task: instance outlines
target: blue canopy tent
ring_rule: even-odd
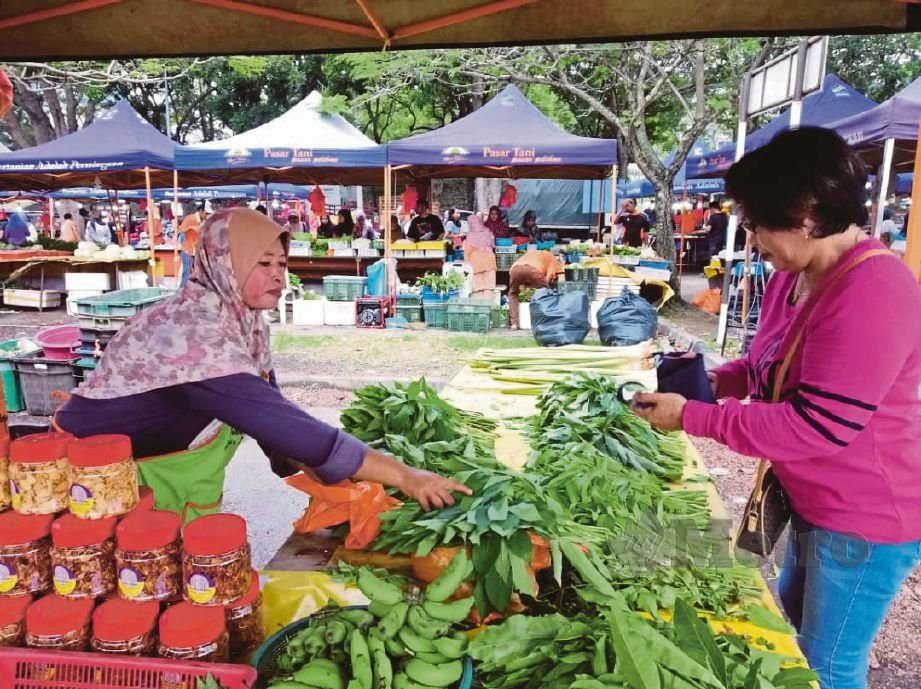
[[[198,200],[242,198],[250,200],[261,198],[295,199],[305,200],[313,187],[281,183],[271,183],[260,189],[257,184],[237,185],[222,185],[207,187],[195,187],[179,188],[177,198],[181,200]],[[110,196],[107,190],[83,187],[77,187],[41,193],[43,197],[57,199],[78,199],[107,200]],[[154,188],[151,193],[154,199],[160,201],[171,201],[174,197],[174,188]],[[127,190],[119,193],[119,198],[133,200],[146,198],[146,190]]]
[[[509,85],[480,109],[439,129],[387,143],[388,162],[394,172],[403,177],[417,179],[471,177],[553,179],[601,179],[610,177],[618,159],[616,140],[581,137],[565,132],[548,118],[525,97],[517,87]]]
[[[807,95],[802,101],[801,125],[825,126],[842,118],[873,109],[876,103],[857,91],[834,75],[830,74],[825,77],[821,90]],[[731,143],[706,154],[689,156],[686,163],[689,173],[693,178],[714,177],[722,177],[735,160],[736,143]],[[788,109],[764,126],[745,137],[745,152],[754,150],[768,143],[774,136],[790,127],[790,109]]]
[[[45,190],[79,186],[101,186],[108,189],[137,189],[145,186],[145,169],[149,170],[151,182],[154,186],[167,186],[173,183],[173,169],[177,144],[143,119],[127,101],[120,101],[111,108],[97,115],[93,123],[76,132],[52,141],[32,147],[0,154],[0,190]]]
[[[323,183],[348,185],[361,184],[380,184],[386,160],[386,148],[372,141],[339,115],[324,113],[322,109],[322,95],[314,92],[280,116],[258,127],[223,140],[182,147],[177,151],[176,166],[184,183],[191,177],[208,177],[215,183],[231,184],[264,182]]]

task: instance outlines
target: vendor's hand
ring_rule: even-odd
[[[452,492],[458,492],[467,495],[471,495],[472,491],[464,485],[435,473],[419,469],[407,468],[404,478],[397,487],[407,496],[419,502],[423,510],[440,509],[454,505],[455,501]]]
[[[712,370],[708,370],[706,373],[714,398],[717,398],[718,379],[718,375],[716,371]]]
[[[661,430],[670,431],[682,430],[683,426],[682,418],[687,399],[677,393],[637,393],[633,399],[633,411],[638,415],[646,420],[654,427]]]

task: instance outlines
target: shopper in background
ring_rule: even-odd
[[[3,231],[2,241],[7,244],[18,247],[26,244],[30,236],[30,230],[29,223],[25,215],[20,212],[11,212],[9,216],[7,223]]]
[[[509,228],[508,222],[503,217],[501,209],[496,204],[490,207],[485,223],[486,227],[491,231],[496,239],[504,239],[511,238],[514,234]]]
[[[524,215],[521,225],[518,231],[520,235],[528,238],[530,244],[537,244],[543,241],[543,234],[538,226],[536,213],[532,210],[528,210]]]
[[[71,213],[65,213],[63,217],[63,221],[61,225],[60,234],[61,241],[73,243],[77,243],[80,241],[76,223],[75,222]]]
[[[495,239],[492,233],[485,225],[482,219],[478,215],[474,214],[468,218],[468,230],[464,240],[464,260],[470,264],[473,273],[471,288],[471,296],[479,298],[488,298],[492,300],[495,296],[497,264],[494,248]]]
[[[448,212],[446,216],[445,229],[448,236],[458,236],[462,234],[462,225],[461,214],[459,210],[453,207]]]
[[[622,211],[615,221],[615,224],[623,226],[624,230],[623,240],[625,244],[631,247],[638,248],[642,247],[645,241],[647,233],[650,227],[649,219],[641,212],[637,208],[636,199],[630,198],[625,200],[622,206]]]
[[[336,231],[336,225],[332,222],[330,217],[328,214],[324,214],[321,219],[317,232],[318,238],[323,238],[330,239],[335,237]]]
[[[352,238],[355,225],[352,214],[350,209],[346,208],[341,208],[338,212],[338,220],[335,233],[338,237]]]
[[[427,200],[420,198],[417,202],[417,215],[412,220],[406,233],[408,238],[414,241],[421,241],[440,240],[444,238],[445,234],[445,229],[440,219],[430,211],[430,206]]]
[[[637,413],[662,430],[680,430],[717,441],[743,455],[768,459],[786,494],[793,512],[788,549],[783,560],[779,591],[786,613],[799,632],[799,643],[811,667],[819,674],[821,689],[865,689],[870,649],[890,605],[921,556],[921,324],[921,289],[908,267],[878,241],[865,235],[867,171],[858,155],[833,131],[812,126],[778,134],[769,144],[747,154],[728,171],[725,190],[736,202],[753,245],[776,267],[764,296],[759,327],[748,354],[709,373],[717,397],[726,399],[722,405],[690,401],[677,394],[637,394]],[[770,401],[777,374],[792,350],[779,402]]]
[[[546,288],[564,272],[564,268],[557,258],[548,251],[538,250],[530,250],[517,259],[512,266],[509,277],[509,308],[510,326],[512,330],[517,330],[519,326],[519,298],[521,290],[525,288]]]
[[[709,203],[710,215],[704,228],[708,233],[708,243],[710,256],[716,256],[725,247],[728,224],[728,216],[722,210],[719,202],[714,201]]]
[[[290,233],[303,233],[307,231],[305,224],[300,221],[298,212],[289,212],[287,219],[287,224],[283,227]]]

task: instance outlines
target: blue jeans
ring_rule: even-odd
[[[779,584],[779,592],[784,609],[799,633],[799,643],[810,665],[819,675],[821,689],[865,689],[869,655],[874,638],[903,582],[921,559],[921,541],[896,545],[871,543],[859,537],[821,529],[794,515]]]

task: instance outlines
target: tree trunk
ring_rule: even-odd
[[[32,130],[34,134],[36,144],[46,143],[56,138],[55,132],[43,108],[43,98],[18,79],[13,80],[15,92],[18,96],[18,102],[21,108],[28,114]]]
[[[52,89],[49,89],[44,92],[45,102],[47,103],[49,111],[51,115],[51,121],[55,131],[55,139],[65,135],[69,132],[66,125],[64,113],[60,100],[56,91]]]
[[[490,206],[498,204],[501,195],[502,185],[502,180],[498,178],[476,178],[476,206],[475,211],[487,210]]]
[[[680,298],[680,289],[676,259],[675,234],[672,223],[673,182],[670,178],[667,184],[660,184],[654,181],[653,183],[656,189],[656,239],[654,247],[657,253],[662,259],[670,262],[673,266],[670,284]]]
[[[67,133],[75,133],[79,128],[79,124],[77,118],[77,99],[74,88],[71,84],[66,84],[64,87],[65,103],[66,119]]]
[[[23,128],[19,120],[12,110],[4,116],[3,120],[7,126],[7,130],[18,148],[27,148],[35,144],[30,140]]]

